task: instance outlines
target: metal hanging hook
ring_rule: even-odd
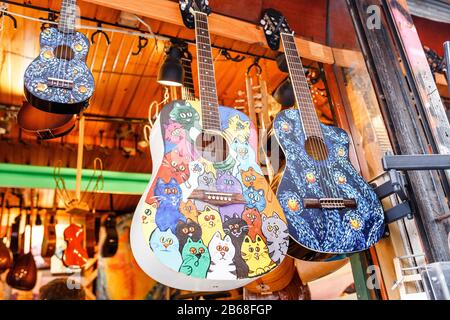
[[[111,43],[109,37],[101,28],[102,28],[102,24],[99,22],[97,25],[99,29],[92,34],[91,37],[91,43],[94,44],[95,44],[95,36],[99,35],[103,35],[104,36],[108,46]]]
[[[259,65],[260,57],[254,57],[253,63],[248,67],[247,71],[247,75],[250,74],[250,73],[253,68],[256,68],[257,70],[257,75],[261,75],[262,73],[262,67]]]
[[[235,62],[242,62],[246,57],[242,55],[238,54],[234,57],[232,57],[230,53],[225,49],[221,49],[220,52],[220,54],[224,56],[226,59],[227,60]]]
[[[6,13],[7,9],[5,6],[5,8],[1,7],[4,11],[1,11],[0,14],[0,18],[5,17],[3,16],[10,18],[12,20],[14,29],[17,29],[17,21],[15,17],[11,15],[7,12]]]
[[[131,54],[135,56],[140,54],[142,50],[143,49],[147,46],[149,41],[148,38],[142,37],[144,36],[139,36],[138,49],[139,50]]]

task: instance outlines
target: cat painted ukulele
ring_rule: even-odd
[[[161,112],[151,132],[151,150],[153,158],[153,172],[152,179],[138,205],[134,215],[131,230],[131,246],[137,262],[150,277],[168,286],[190,291],[215,291],[228,290],[243,286],[260,276],[269,272],[281,263],[288,249],[288,232],[287,221],[275,196],[266,182],[256,161],[257,135],[255,127],[244,114],[231,108],[218,106],[207,16],[208,9],[201,0],[192,2],[193,7],[183,1],[180,5],[185,23],[189,26],[195,25],[200,93],[200,102],[180,100],[166,105]]]
[[[29,103],[35,107],[47,112],[63,114],[76,114],[86,108],[94,91],[94,79],[91,72],[85,63],[90,45],[88,39],[81,33],[75,31],[76,11],[76,0],[63,0],[58,28],[47,28],[42,31],[40,38],[40,55],[28,67],[25,72],[24,79],[25,94]]]
[[[356,171],[349,161],[349,137],[343,129],[322,125],[317,116],[303,68],[296,46],[294,37],[284,17],[278,12],[272,9],[267,9],[261,21],[270,47],[277,51],[282,40],[297,103],[300,108],[281,111],[274,121],[274,129],[276,137],[286,157],[286,168],[277,191],[277,197],[289,222],[289,231],[291,239],[288,255],[307,260],[324,260],[336,258],[345,254],[364,250],[375,244],[384,233],[384,214],[380,203],[375,193]]]

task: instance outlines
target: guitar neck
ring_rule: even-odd
[[[182,93],[182,98],[183,100],[194,101],[195,99],[195,92],[193,80],[192,69],[191,65],[192,61],[191,60],[186,58],[182,58],[181,60],[185,73],[183,82]]]
[[[303,129],[307,137],[315,136],[318,137],[323,137],[319,119],[317,115],[309,87],[304,70],[297,48],[293,34],[282,33],[281,37],[287,62],[291,80],[293,87],[298,107],[302,120]]]
[[[206,14],[199,12],[195,12],[195,28],[196,38],[197,60],[199,79],[200,99],[202,110],[202,121],[204,129],[220,130],[220,120],[216,85],[210,38],[208,23],[208,18]]]
[[[58,24],[58,28],[61,32],[66,33],[74,33],[75,31],[76,20],[77,14],[77,9],[76,0],[63,0],[61,9],[59,22]]]

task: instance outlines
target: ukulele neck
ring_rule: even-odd
[[[61,9],[59,22],[58,24],[58,28],[61,32],[66,33],[74,33],[76,28],[75,29],[76,25],[77,9],[76,0],[63,0]]]
[[[195,28],[196,38],[197,60],[199,78],[200,98],[202,113],[202,123],[204,129],[217,130],[221,130],[220,122],[219,109],[213,61],[208,24],[208,15],[201,12],[195,12]]]
[[[296,45],[294,35],[286,33],[281,33],[281,37],[288,66],[289,72],[295,95],[298,108],[301,116],[303,128],[306,137],[316,137],[323,138],[320,122],[318,118],[304,70]]]

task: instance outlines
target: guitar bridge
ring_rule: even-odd
[[[353,208],[353,209],[357,207],[356,201],[355,199],[333,198],[304,198],[303,200],[304,208],[309,209],[348,209]]]
[[[67,89],[73,89],[74,87],[74,82],[69,80],[62,79],[49,77],[48,80],[48,85],[52,87]]]
[[[216,206],[221,206],[235,204],[245,204],[246,202],[241,194],[237,194],[218,192],[202,190],[194,190],[189,198],[193,200],[199,200],[210,204]]]

